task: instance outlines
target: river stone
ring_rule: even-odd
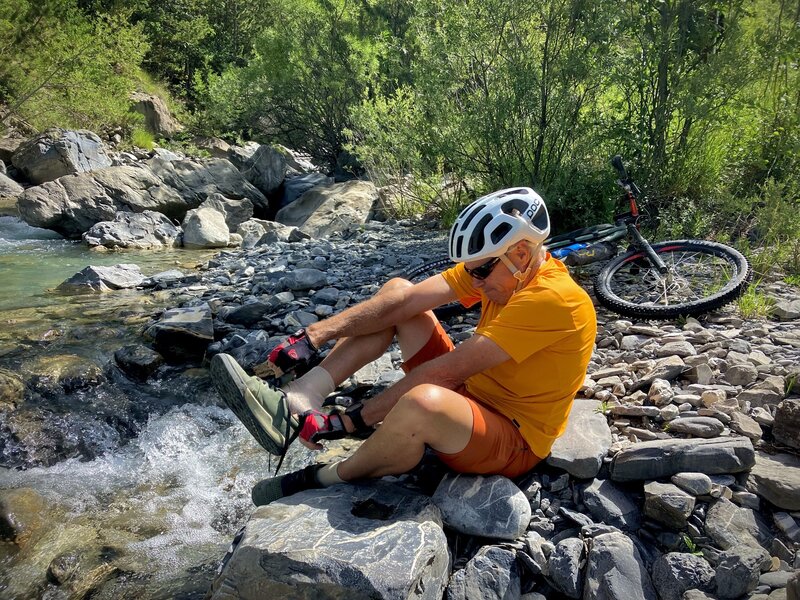
[[[583,600],[658,600],[639,549],[626,534],[612,532],[599,535],[591,539],[587,562]]]
[[[695,502],[694,496],[688,494],[673,484],[661,483],[653,481],[646,484],[644,488],[645,497],[644,514],[654,520],[676,530],[683,529],[687,524],[687,520],[694,510]]]
[[[748,386],[749,385],[756,381],[758,374],[756,367],[751,364],[742,364],[738,365],[733,365],[725,372],[724,377],[727,382],[732,385]]]
[[[255,247],[266,233],[267,231],[263,224],[263,221],[256,219],[250,219],[237,226],[236,233],[242,237],[242,248],[247,249]]]
[[[184,233],[183,238],[183,245],[187,248],[217,248],[226,247],[230,241],[230,233],[223,214],[214,208],[209,206],[188,211],[183,222]]]
[[[0,540],[7,540],[15,543],[22,551],[41,534],[41,528],[46,522],[46,503],[40,494],[32,488],[0,489]]]
[[[800,400],[796,399],[786,399],[779,403],[774,418],[773,436],[777,442],[796,449],[800,449]]]
[[[642,417],[657,418],[661,415],[661,411],[658,407],[652,406],[640,406],[624,404],[612,406],[610,408],[611,415],[615,417],[623,417],[627,416],[636,417]]]
[[[369,219],[372,208],[378,199],[377,188],[370,182],[356,180],[325,186],[316,186],[289,205],[277,212],[276,220],[282,223],[299,227],[302,231],[315,238],[330,236],[332,233],[363,225]]]
[[[736,397],[741,407],[748,403],[753,407],[762,407],[768,405],[776,405],[784,399],[785,395],[784,383],[782,378],[777,378],[773,379],[769,377],[768,378],[755,384],[754,386],[743,391]]]
[[[681,357],[672,355],[658,360],[652,370],[640,378],[639,381],[633,384],[630,389],[630,393],[648,388],[648,390],[654,380],[661,379],[672,381],[676,379],[682,374],[688,371],[691,367],[685,364]]]
[[[278,305],[278,301],[273,298],[268,302],[261,301],[251,302],[235,308],[224,317],[225,322],[250,327],[254,326],[259,322],[269,317],[270,313],[274,311]]]
[[[659,557],[654,563],[652,569],[652,582],[661,600],[681,600],[686,590],[698,590],[709,592],[715,592],[715,575],[713,567],[703,557],[688,553],[670,552]]]
[[[727,397],[727,393],[721,389],[712,389],[708,390],[704,390],[701,394],[701,402],[704,407],[709,408],[713,407],[714,405],[725,401]]]
[[[505,477],[497,475],[487,477],[461,474],[448,473],[441,481],[432,498],[433,503],[441,510],[443,521],[447,526],[461,533],[491,538],[513,540],[524,533],[531,519],[531,507],[525,495],[515,484]]]
[[[165,311],[159,321],[149,327],[145,333],[146,337],[153,340],[156,350],[168,360],[196,359],[204,355],[208,344],[214,341],[214,333],[211,309],[207,304],[193,307],[176,308]]]
[[[136,264],[120,264],[112,266],[88,266],[60,284],[57,289],[62,292],[67,293],[107,292],[113,290],[134,288],[142,284],[145,278]]]
[[[21,378],[15,373],[9,370],[0,368],[0,410],[13,409],[23,403],[25,387]]]
[[[716,568],[716,594],[720,600],[736,599],[753,590],[758,586],[759,577],[762,569],[766,570],[770,564],[770,557],[768,552],[762,548],[739,546],[734,549],[721,553]]]
[[[737,505],[724,498],[719,498],[710,505],[706,514],[705,527],[705,532],[719,548],[726,550],[742,544],[753,546],[758,546],[762,542],[772,541],[768,526],[759,519],[754,511]]]
[[[446,600],[471,600],[479,598],[483,600],[502,600],[508,598],[520,598],[521,584],[519,568],[514,552],[503,548],[490,546],[482,548],[467,564],[464,569],[457,570],[452,576],[445,596]]]
[[[679,473],[671,477],[672,483],[687,492],[695,496],[706,495],[710,493],[712,486],[712,481],[710,477],[703,473],[688,473]]]
[[[291,203],[311,189],[319,185],[329,185],[334,183],[334,179],[321,173],[312,172],[294,177],[288,178],[284,180],[284,190],[280,201],[279,208],[283,208]]]
[[[25,143],[26,139],[19,137],[12,137],[0,137],[0,160],[6,164],[11,164],[13,155],[21,145]]]
[[[325,489],[305,491],[256,510],[246,525],[243,537],[212,587],[212,600],[260,600],[264,598],[333,598],[365,600],[374,598],[439,600],[444,593],[449,573],[449,552],[438,509],[424,496],[392,484],[378,481],[367,485],[336,485]]]
[[[265,231],[264,235],[258,240],[257,245],[269,244],[273,244],[277,242],[295,242],[311,238],[306,234],[301,232],[297,227],[284,225],[276,222],[266,222],[262,221]]]
[[[279,150],[268,145],[261,145],[256,150],[245,162],[240,170],[247,180],[267,196],[276,191],[284,181],[287,163],[285,154]]]
[[[249,199],[245,198],[236,199],[228,198],[218,193],[212,193],[200,206],[200,208],[212,208],[223,214],[226,223],[230,232],[233,233],[237,232],[240,225],[252,218],[253,214],[253,204]]]
[[[581,564],[584,551],[584,542],[578,538],[567,538],[558,543],[548,559],[548,569],[549,573],[547,580],[554,588],[570,598],[576,599],[581,598],[583,583],[581,576]]]
[[[327,276],[323,271],[312,268],[299,268],[288,272],[283,279],[284,284],[287,289],[294,291],[301,291],[324,287],[328,284]]]
[[[674,394],[670,382],[666,380],[656,378],[653,381],[648,392],[648,398],[656,407],[662,407],[669,404]]]
[[[40,184],[58,179],[62,176],[98,170],[111,166],[112,162],[100,138],[95,134],[86,130],[67,130],[56,128],[51,128],[22,144],[13,155],[12,160],[13,165],[22,172],[31,183]]]
[[[108,248],[120,248],[149,249],[175,246],[180,244],[181,229],[175,225],[166,215],[153,211],[147,210],[141,213],[123,212],[117,212],[113,221],[102,221],[94,224],[83,236],[83,241],[90,247],[102,246]]]
[[[755,463],[748,476],[746,484],[747,489],[763,498],[780,509],[791,511],[800,511],[800,458],[786,453],[771,455],[761,452],[755,454]]]
[[[0,172],[0,198],[11,198],[16,197],[22,194],[24,190],[22,186],[7,176],[4,172]]]
[[[365,365],[351,376],[351,380],[354,385],[364,385],[375,386],[384,374],[394,371],[390,353],[387,352],[375,360]]]
[[[705,473],[709,475],[735,473],[749,470],[755,463],[755,454],[751,440],[743,438],[690,439],[670,439],[641,442],[622,450],[615,455],[610,468],[611,478],[616,481],[652,480],[666,478],[678,473],[688,471]]]
[[[165,102],[158,96],[137,91],[129,96],[132,103],[131,110],[144,116],[144,124],[146,129],[157,138],[171,138],[184,129],[180,124],[171,114]]]
[[[795,299],[791,300],[786,300],[778,301],[773,308],[772,314],[781,321],[785,321],[794,320],[800,318],[800,299]]]
[[[547,464],[566,471],[572,476],[579,479],[595,478],[612,443],[611,434],[606,417],[600,411],[601,403],[597,401],[576,399],[572,405],[565,433],[554,442],[547,460]]]
[[[731,420],[729,424],[730,429],[749,438],[754,442],[756,442],[761,439],[763,432],[760,425],[751,417],[739,411],[734,411],[730,414]]]
[[[620,489],[609,480],[596,479],[583,490],[583,502],[595,521],[614,526],[622,530],[637,530],[640,525],[640,511],[638,505],[631,500],[625,492]]]
[[[796,544],[800,543],[800,527],[795,520],[790,514],[783,512],[775,512],[773,515],[773,521],[780,531],[785,535],[787,539]]]
[[[29,387],[39,394],[49,397],[59,397],[67,393],[97,385],[104,380],[103,371],[93,359],[72,354],[60,354],[56,355],[38,355],[25,365],[25,369],[33,374],[28,381]]]
[[[696,355],[697,351],[691,343],[686,341],[676,341],[664,343],[656,349],[656,357],[662,357],[677,356],[683,358]]]
[[[668,430],[671,433],[677,433],[690,435],[694,437],[707,438],[714,438],[720,435],[724,429],[724,424],[719,420],[715,418],[698,416],[699,417],[686,417],[677,419],[669,423]]]
[[[126,375],[133,379],[144,382],[164,363],[163,357],[157,352],[146,346],[138,344],[123,347],[115,351],[114,356],[115,362]]]

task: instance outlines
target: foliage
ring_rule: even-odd
[[[154,147],[154,137],[147,131],[140,128],[134,128],[131,134],[131,142],[133,146],[146,150],[152,150]]]
[[[774,299],[764,293],[759,289],[761,281],[759,280],[749,286],[745,293],[737,299],[737,305],[740,314],[744,319],[767,318],[771,313],[774,306]]]

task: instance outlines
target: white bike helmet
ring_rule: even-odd
[[[479,198],[462,210],[452,227],[449,238],[449,256],[455,262],[469,262],[503,255],[513,245],[522,240],[527,240],[535,244],[541,244],[548,237],[550,230],[549,216],[543,199],[531,188],[521,187],[500,190]]]

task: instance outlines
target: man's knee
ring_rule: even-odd
[[[402,412],[423,419],[428,419],[447,412],[444,397],[445,388],[432,384],[420,384],[410,390],[400,398],[396,407]]]
[[[414,284],[406,279],[399,277],[395,277],[386,282],[381,288],[380,292],[407,288],[412,287]]]

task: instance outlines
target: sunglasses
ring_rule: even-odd
[[[494,268],[500,260],[500,257],[496,257],[480,265],[471,269],[464,267],[467,274],[478,280],[484,280],[490,275]]]

